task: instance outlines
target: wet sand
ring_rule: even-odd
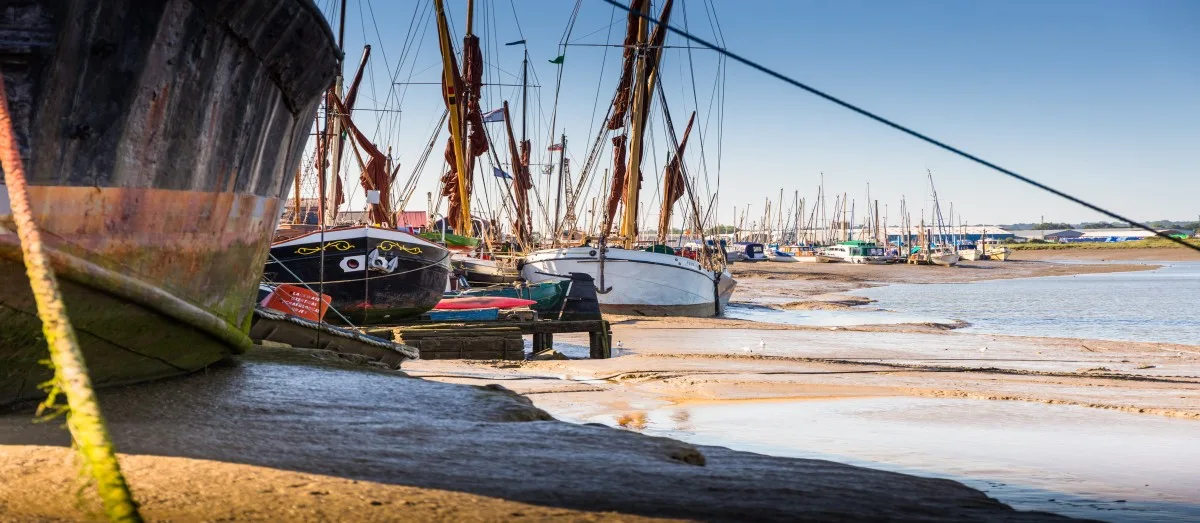
[[[750,513],[763,520],[828,519],[1041,520],[1049,514],[1015,511],[960,483],[892,473],[819,460],[773,457],[643,436],[648,411],[684,405],[853,398],[961,398],[1078,406],[1191,421],[1200,418],[1200,346],[1001,336],[955,332],[952,325],[927,324],[824,328],[724,319],[657,319],[612,317],[617,359],[514,362],[418,361],[406,365],[406,374],[352,366],[311,351],[268,349],[244,356],[235,364],[184,378],[102,392],[102,402],[138,500],[151,520],[308,520],[601,520],[651,518],[742,520]],[[839,292],[888,283],[1020,277],[1145,269],[1147,265],[974,262],[961,268],[856,266],[840,264],[743,264],[736,300],[799,308],[848,308],[863,301]],[[0,519],[78,520],[66,434],[54,425],[32,425],[30,412],[14,412],[0,420]],[[611,419],[619,428],[552,421],[547,411],[568,419]],[[559,336],[559,347],[587,347],[586,336]],[[505,388],[531,397],[533,405]]]
[[[957,331],[954,322],[843,327],[802,326],[724,318],[710,319],[611,317],[619,357],[607,360],[540,361],[508,363],[420,361],[409,367],[413,375],[460,383],[501,383],[533,399],[536,405],[556,415],[579,421],[600,421],[633,431],[646,430],[657,416],[701,405],[884,398],[918,398],[991,401],[1034,407],[1049,405],[1121,414],[1126,427],[1137,427],[1139,416],[1185,423],[1200,422],[1200,346],[984,334]],[[740,285],[734,301],[778,308],[852,311],[870,306],[867,299],[842,292],[875,285],[1064,275],[1154,269],[1155,264],[1062,264],[1038,261],[970,262],[963,267],[870,266],[839,264],[735,264]],[[569,354],[587,346],[586,336],[559,336],[554,341]],[[962,422],[977,430],[1005,423],[983,415]],[[1173,500],[1200,508],[1200,495]],[[1075,485],[1069,481],[1058,486],[1068,490]]]
[[[504,388],[457,385],[405,377],[403,373],[354,366],[324,357],[322,352],[261,348],[228,365],[184,378],[102,391],[100,399],[135,495],[149,520],[368,520],[488,521],[509,520],[636,520],[646,517],[710,520],[883,519],[1038,521],[1056,518],[1048,514],[1016,511],[954,481],[916,477],[812,459],[781,458],[690,444],[607,427],[560,422]],[[77,520],[84,514],[99,515],[93,497],[75,498],[75,471],[70,462],[66,432],[54,424],[32,424],[30,412],[14,412],[0,419],[0,520]]]

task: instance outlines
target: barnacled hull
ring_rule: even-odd
[[[251,344],[246,334],[267,249],[306,140],[320,95],[336,73],[337,55],[328,27],[310,0],[259,1],[183,0],[23,0],[0,6],[0,65],[27,178],[35,223],[41,228],[94,382],[100,385],[135,382],[197,370]],[[40,363],[46,352],[6,198],[0,198],[0,405],[39,396],[37,385],[49,379],[52,372]]]
[[[450,254],[448,250],[414,235],[396,230],[364,226],[339,228],[310,234],[272,244],[263,277],[267,283],[288,283],[306,286],[331,298],[331,306],[337,312],[329,312],[324,319],[328,322],[361,325],[386,324],[415,317],[432,309],[442,298],[447,286],[450,269]]]

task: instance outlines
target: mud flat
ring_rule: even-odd
[[[1085,274],[1152,269],[1156,264],[1093,264],[1011,261],[971,263],[959,268],[758,263],[739,266],[738,318],[667,318],[611,317],[617,357],[607,360],[532,361],[495,364],[484,362],[417,362],[408,369],[413,375],[462,384],[502,383],[558,417],[582,423],[597,422],[631,431],[684,438],[693,443],[714,443],[776,455],[815,457],[957,479],[1018,507],[1107,520],[1189,521],[1200,515],[1200,484],[1160,479],[1181,476],[1181,463],[1197,458],[1178,437],[1161,446],[1167,434],[1188,434],[1200,424],[1200,345],[993,334],[963,331],[954,319],[850,325],[798,324],[769,317],[843,315],[863,320],[862,311],[882,316],[870,300],[844,291],[878,285]],[[1042,445],[1044,431],[1052,432],[1062,453],[1054,455],[1042,447],[1041,469],[1014,442]],[[586,337],[559,336],[556,346],[566,354],[586,354]],[[955,435],[979,436],[956,447],[930,444]],[[1147,453],[1114,452],[1123,444]],[[962,455],[975,460],[975,468],[962,466]],[[922,420],[929,412],[938,414],[927,426]],[[862,445],[849,449],[843,442],[857,440]]]
[[[1013,257],[1019,260],[1062,261],[1095,261],[1116,262],[1137,261],[1160,262],[1191,261],[1200,261],[1200,253],[1186,248],[1173,246],[1154,248],[1088,248],[1084,246],[1065,249],[1035,249],[1014,251]]]
[[[1036,259],[1017,259],[1004,262],[994,261],[961,262],[953,267],[936,267],[901,264],[887,265],[875,265],[836,263],[780,263],[770,262],[736,263],[731,266],[731,272],[739,280],[733,301],[768,304],[790,304],[798,309],[801,302],[808,302],[858,305],[844,302],[849,298],[839,293],[862,288],[899,283],[963,283],[973,281],[1152,270],[1161,266],[1153,263],[1057,263],[1048,260],[1097,261],[1101,258],[1056,258]],[[1021,251],[1018,255],[1035,252],[1039,255],[1055,251]],[[1156,260],[1152,258],[1128,258],[1130,262]],[[1149,251],[1186,251],[1183,249],[1145,249]],[[1188,259],[1200,260],[1200,254]]]
[[[1058,518],[1050,514],[1015,511],[975,490],[949,480],[923,478],[811,459],[781,458],[685,443],[613,428],[560,422],[504,388],[457,385],[407,377],[402,373],[353,366],[297,349],[259,349],[229,365],[187,377],[101,392],[101,400],[135,495],[149,520],[426,520],[430,521],[703,519],[726,520],[867,519],[1038,521]],[[0,520],[78,520],[81,516],[66,434],[57,424],[32,424],[30,412],[19,410],[0,419]],[[100,511],[85,496],[82,509],[96,517]]]

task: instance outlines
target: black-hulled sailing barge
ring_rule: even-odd
[[[263,276],[265,283],[298,284],[331,297],[331,306],[339,313],[326,316],[325,321],[336,322],[348,321],[358,325],[387,323],[415,317],[433,308],[442,297],[451,271],[449,250],[415,235],[396,229],[395,216],[391,209],[390,192],[392,171],[387,157],[358,128],[350,117],[370,52],[368,47],[346,94],[342,96],[342,75],[338,75],[325,97],[325,124],[317,142],[316,157],[319,192],[319,223],[315,229],[297,236],[294,228],[279,235],[271,247]],[[327,220],[332,221],[344,199],[339,171],[347,136],[350,140],[350,148],[361,169],[359,180],[364,190],[370,192],[367,225],[326,226]],[[333,166],[333,191],[326,195],[326,165]],[[300,199],[297,192],[294,218],[300,218]],[[367,156],[363,162],[360,150]]]
[[[41,228],[93,381],[99,386],[132,382],[195,371],[251,345],[247,333],[263,263],[322,93],[335,76],[338,56],[331,31],[310,0],[250,0],[235,2],[92,0],[22,0],[0,6],[0,65],[28,178],[35,222]],[[6,197],[0,197],[0,404],[36,397],[51,371],[40,363],[46,350]]]

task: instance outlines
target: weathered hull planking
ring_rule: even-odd
[[[338,54],[328,27],[311,0],[18,0],[0,5],[0,67],[29,184],[35,222],[42,230],[93,379],[99,385],[134,382],[194,371],[251,344],[246,334],[265,257],[322,92],[336,74]],[[37,362],[47,355],[6,200],[0,197],[0,404],[37,397],[37,385],[51,378],[50,370]]]

